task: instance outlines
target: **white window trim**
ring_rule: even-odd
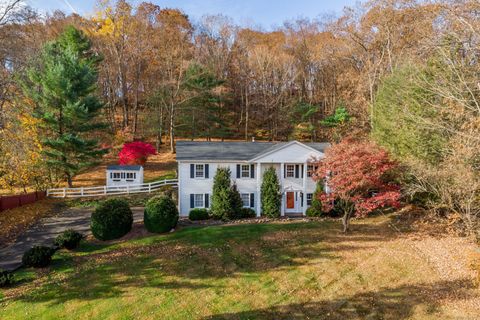
[[[288,178],[295,178],[295,165],[293,164],[286,164],[285,172],[286,170],[285,177]],[[292,169],[290,172],[289,168],[293,168]],[[289,173],[293,174],[290,177]]]
[[[251,178],[251,165],[247,164],[241,164],[240,167],[240,178],[242,179],[246,179]],[[247,174],[247,176],[243,176],[244,172],[248,173]],[[245,169],[247,170],[244,170]]]
[[[251,198],[250,193],[242,193],[240,194],[241,196],[244,209],[245,208],[250,208],[250,204]],[[249,204],[245,205],[244,201],[244,197],[245,195],[248,199],[248,203]]]
[[[194,208],[205,208],[205,194],[194,194]],[[197,196],[201,196],[201,200],[202,204],[201,206],[197,206]]]
[[[194,164],[194,179],[205,179],[205,164]],[[203,170],[202,168],[203,173],[202,176],[197,176],[197,166],[202,166]]]
[[[313,193],[306,193],[306,204],[307,206],[311,206],[313,201]],[[309,200],[310,200],[310,204],[308,204]],[[310,199],[309,198],[310,196]]]

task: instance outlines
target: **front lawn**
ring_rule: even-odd
[[[340,234],[340,223],[336,221],[302,222],[291,222],[186,228],[172,234],[160,235],[113,244],[97,244],[87,241],[74,254],[63,251],[57,253],[50,271],[43,270],[32,276],[32,270],[21,270],[16,276],[22,283],[4,291],[0,311],[0,319],[262,319],[435,319],[474,318],[478,297],[472,281],[473,277],[467,269],[461,272],[451,271],[446,278],[429,253],[433,247],[441,247],[449,251],[449,259],[458,262],[465,257],[458,248],[468,249],[463,239],[426,237],[399,234],[389,227],[390,218],[378,217],[353,222],[351,235]]]

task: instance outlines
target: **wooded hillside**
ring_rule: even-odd
[[[0,9],[0,179],[3,187],[42,186],[75,174],[92,163],[88,158],[123,143],[141,139],[156,142],[156,147],[166,143],[174,153],[174,139],[230,139],[285,140],[292,139],[337,142],[348,136],[374,140],[405,166],[404,194],[420,203],[432,205],[438,211],[451,210],[460,214],[468,225],[479,213],[480,123],[480,3],[475,0],[452,1],[374,0],[345,10],[341,15],[288,21],[274,30],[268,31],[237,26],[226,16],[205,16],[195,22],[177,8],[165,8],[146,2],[134,5],[122,0],[112,3],[99,0],[92,18],[55,12],[45,18],[19,0],[9,0]],[[92,122],[105,129],[98,131],[81,124],[82,118]],[[65,167],[63,174],[47,164],[53,160]],[[68,162],[73,149],[80,150],[73,162]],[[104,105],[97,111],[85,106],[98,106],[97,99]],[[62,90],[56,92],[52,83],[58,83]],[[82,89],[72,93],[75,86]]]

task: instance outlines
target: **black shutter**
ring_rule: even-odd
[[[304,166],[302,163],[301,168],[301,177],[303,180],[304,176]]]
[[[194,171],[195,169],[194,164],[190,164],[190,176],[193,180],[194,176]]]
[[[194,208],[194,194],[190,194],[190,208]]]
[[[287,166],[288,165],[284,164],[284,171],[283,169],[284,173],[284,178],[288,177],[286,175],[286,170]]]
[[[240,164],[237,164],[236,169],[236,178],[240,178],[240,172],[241,174],[240,169]]]
[[[255,168],[254,164],[251,164],[250,169],[250,178],[254,178],[255,176]]]
[[[304,193],[302,193],[304,192],[300,193],[301,199],[301,207],[304,207]]]
[[[205,193],[207,194],[204,194],[205,200],[204,199],[205,207],[205,208],[209,208],[209,194]]]
[[[209,176],[209,164],[205,164],[205,169],[204,167],[205,173],[205,178],[207,178],[208,180]]]
[[[299,178],[299,165],[295,165],[295,178]]]
[[[253,208],[254,208],[255,204],[254,206],[255,203],[254,202],[254,193],[250,193],[250,207]]]

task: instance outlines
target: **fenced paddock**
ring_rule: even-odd
[[[165,186],[171,186],[176,187],[178,183],[178,179],[171,179],[167,180],[164,180],[148,183],[133,185],[135,184],[112,186],[82,187],[74,188],[56,188],[47,190],[47,196],[53,198],[71,198],[92,197],[120,195],[140,193],[149,193]]]

